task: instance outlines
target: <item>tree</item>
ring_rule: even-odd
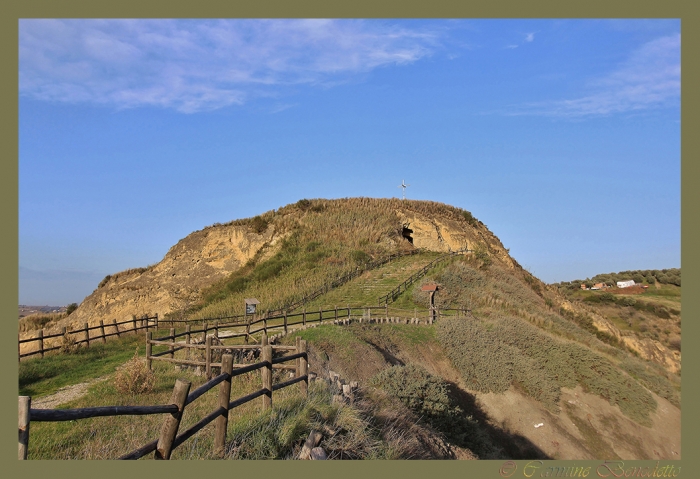
[[[69,315],[78,308],[78,304],[76,303],[72,303],[67,306],[66,311],[67,315]]]

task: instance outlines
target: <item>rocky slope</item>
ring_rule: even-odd
[[[138,317],[158,313],[161,317],[172,311],[177,311],[201,299],[203,289],[233,273],[260,252],[264,258],[273,255],[281,239],[285,238],[295,226],[303,226],[314,212],[306,205],[293,204],[255,218],[210,226],[191,234],[172,247],[160,262],[150,267],[129,270],[109,276],[79,306],[63,323],[69,327],[81,326],[86,322],[92,326],[102,320],[106,322],[129,320],[134,314]],[[393,220],[393,231],[384,231],[382,241],[389,245],[389,251],[404,247],[409,240],[401,235],[405,227],[412,231],[408,234],[414,247],[443,252],[452,251],[466,247],[473,248],[479,245],[512,267],[516,264],[510,257],[499,240],[481,223],[473,219],[468,221],[451,207],[432,202],[366,199],[367,198],[344,200],[310,200],[312,205],[321,205],[325,208],[348,208],[357,210],[361,216],[363,208],[374,210],[382,208]],[[340,227],[358,230],[361,225],[349,224]]]
[[[320,242],[346,241],[355,245],[369,244],[363,248],[373,256],[394,252],[400,249],[419,248],[442,253],[469,247],[515,273],[527,275],[490,230],[467,211],[435,202],[387,199],[352,198],[336,200],[305,200],[255,217],[207,227],[188,235],[171,248],[160,262],[150,267],[127,270],[106,277],[72,314],[47,329],[55,332],[65,325],[70,329],[116,320],[120,321],[157,313],[161,318],[172,311],[179,311],[201,300],[203,291],[213,284],[227,277],[254,258],[259,262],[272,257],[286,238],[296,230],[312,231],[311,237]],[[657,341],[623,333],[604,317],[592,311],[584,311],[581,305],[571,303],[535,278],[531,278],[557,307],[591,315],[594,327],[615,337],[637,352],[642,358],[658,362],[675,374],[680,370],[680,352],[670,350]],[[33,336],[31,330],[22,337]]]

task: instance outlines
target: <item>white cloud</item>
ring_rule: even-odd
[[[182,112],[198,112],[243,103],[253,97],[275,95],[274,89],[287,85],[331,85],[382,66],[410,64],[430,55],[438,45],[438,33],[405,28],[382,21],[339,20],[58,20],[20,20],[19,28],[20,94],[42,100],[77,103],[84,102],[127,108],[148,105],[175,109]]]
[[[534,32],[526,34],[525,40],[526,42],[530,42],[534,41],[534,37],[535,33]]]
[[[538,115],[564,117],[584,117],[605,115],[678,105],[680,101],[680,34],[657,38],[645,44],[631,54],[627,61],[623,63],[614,71],[605,76],[589,81],[587,88],[590,92],[577,98],[545,102],[535,102],[522,105],[508,113],[512,115]]]

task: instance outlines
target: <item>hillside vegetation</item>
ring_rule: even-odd
[[[200,247],[223,265],[223,245],[234,237],[244,237],[249,259],[212,281],[197,294],[170,310],[168,316],[195,319],[241,315],[244,298],[258,298],[263,312],[297,304],[310,310],[340,306],[378,306],[378,299],[441,254],[468,246],[470,254],[450,256],[432,268],[379,314],[412,318],[415,311],[426,317],[429,296],[421,289],[427,282],[439,285],[434,302],[439,311],[453,310],[432,325],[355,323],[345,326],[326,325],[294,332],[280,340],[291,345],[299,335],[310,342],[310,369],[322,378],[334,371],[361,384],[361,396],[355,404],[334,403],[333,392],[319,380],[307,402],[289,392],[276,400],[274,410],[261,414],[252,406],[236,412],[229,432],[227,458],[295,458],[311,429],[334,431],[324,444],[333,458],[636,458],[676,458],[681,435],[674,428],[680,413],[680,288],[671,269],[642,275],[654,284],[644,293],[582,291],[570,285],[548,286],[519,266],[495,236],[466,210],[431,202],[359,198],[339,200],[303,200],[256,217],[208,227],[174,246],[162,263],[140,270],[110,276],[76,312],[85,316],[98,300],[123,288],[154,287],[145,280],[161,271],[183,271],[174,258],[197,262],[193,248]],[[92,422],[75,432],[62,425],[40,425],[49,438],[38,446],[37,457],[104,458],[109,444],[118,444],[121,451],[138,446],[158,429],[155,421],[143,432],[125,435],[123,419],[113,419],[103,431]],[[66,361],[60,371],[49,367],[50,357],[22,361],[19,371],[23,390],[43,395],[68,381],[67,369],[84,370],[79,361]],[[145,403],[163,398],[174,377],[171,365],[158,366],[155,390],[136,399]],[[74,405],[84,406],[99,397],[99,405],[122,400],[111,383],[102,383]],[[365,272],[311,300],[301,301],[327,283],[359,269]],[[208,438],[178,453],[179,458],[210,457]],[[371,261],[410,252],[378,267],[368,268]],[[122,360],[133,355],[133,342],[117,354]],[[236,387],[242,395],[254,386],[242,380]],[[104,372],[106,366],[72,377],[81,378]],[[205,240],[216,235],[215,249]]]
[[[437,203],[421,201],[379,200],[366,198],[339,200],[304,200],[250,219],[234,221],[231,225],[249,226],[259,233],[271,228],[283,232],[284,237],[278,245],[265,246],[241,268],[205,290],[201,301],[181,314],[197,318],[208,318],[242,313],[243,298],[256,297],[266,310],[275,310],[299,301],[325,284],[373,261],[394,254],[413,250],[414,246],[402,236],[403,225],[396,210],[412,210],[428,217],[445,217],[467,228],[480,224],[469,212]]]

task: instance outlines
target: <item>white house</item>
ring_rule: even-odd
[[[635,284],[634,280],[629,280],[627,281],[619,281],[616,283],[618,288],[625,288],[630,287],[635,285]]]

